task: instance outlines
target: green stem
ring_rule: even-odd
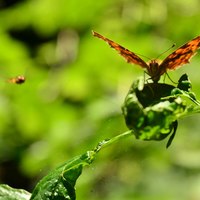
[[[98,143],[98,144],[95,148],[94,150],[96,153],[100,151],[100,150],[109,146],[114,143],[118,142],[119,140],[124,139],[128,137],[133,135],[133,131],[132,130],[128,130],[130,131],[127,131],[110,139],[104,140],[103,141]]]

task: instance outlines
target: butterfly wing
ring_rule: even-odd
[[[176,69],[182,65],[189,63],[189,59],[194,55],[195,55],[196,51],[200,48],[200,35],[192,40],[180,47],[172,53],[166,58],[163,61],[160,65],[160,67],[161,75],[167,71],[167,69],[171,70],[175,70]]]
[[[96,32],[92,31],[92,32],[94,36],[99,38],[105,41],[113,48],[123,57],[124,57],[127,62],[130,63],[138,65],[142,67],[143,68],[144,68],[148,69],[149,67],[146,63],[145,61],[144,61],[138,56],[134,53],[118,44],[111,40],[107,38]]]

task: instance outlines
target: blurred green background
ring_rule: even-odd
[[[8,184],[13,187],[25,189],[31,191],[38,180],[52,169],[71,158],[93,148],[101,140],[115,136],[127,130],[121,111],[121,106],[131,84],[138,76],[142,76],[143,72],[139,67],[128,64],[102,41],[92,36],[91,29],[100,33],[135,52],[151,58],[155,58],[175,43],[179,46],[200,34],[200,0],[102,0],[98,1],[90,0],[20,0],[0,0],[0,112],[0,182]],[[170,148],[166,150],[165,147],[167,140],[160,142],[145,142],[129,138],[102,151],[96,160],[91,166],[84,168],[83,173],[77,182],[77,199],[108,200],[114,199],[119,200],[123,199],[152,200],[159,199],[165,200],[180,199],[195,200],[200,199],[200,142],[199,131],[200,115],[196,115],[180,120],[176,136]],[[200,100],[199,80],[200,68],[200,55],[196,54],[191,63],[173,72],[169,72],[171,78],[175,81],[184,73],[188,74],[193,85],[193,90]],[[27,79],[26,83],[22,85],[9,84],[5,80],[16,75],[24,75]],[[171,52],[160,57],[161,60]]]

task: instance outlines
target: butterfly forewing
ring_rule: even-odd
[[[148,65],[138,56],[134,53],[120,45],[109,39],[96,32],[92,31],[94,32],[92,32],[94,36],[99,38],[105,41],[113,48],[117,51],[118,51],[120,55],[124,57],[128,63],[130,63],[138,65],[142,67],[143,68],[144,68],[148,69]]]
[[[192,40],[180,47],[172,53],[166,58],[164,60],[160,65],[160,68],[165,69],[165,73],[167,70],[167,69],[174,70],[181,66],[182,65],[189,63],[190,58],[194,55],[195,55],[196,51],[200,48],[200,35]]]
[[[127,62],[141,66],[141,67],[146,69],[148,74],[150,75],[153,82],[157,83],[159,80],[161,75],[162,75],[168,71],[166,70],[174,70],[181,66],[182,65],[189,63],[190,58],[193,56],[200,47],[200,36],[197,37],[180,47],[163,60],[164,61],[160,63],[156,60],[149,60],[151,61],[147,63],[134,53],[118,44],[111,40],[103,36],[96,32],[93,32],[93,35],[105,41],[113,48],[119,52],[121,56],[125,58]]]

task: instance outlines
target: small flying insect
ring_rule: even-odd
[[[6,80],[10,83],[19,84],[23,84],[26,80],[26,78],[24,76],[20,75],[15,77],[13,77]]]

